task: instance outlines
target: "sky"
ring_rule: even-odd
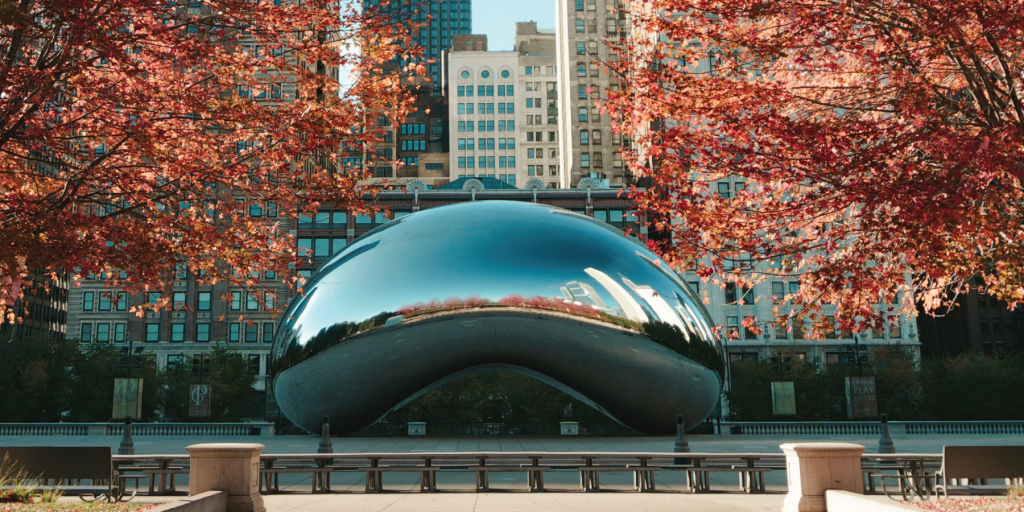
[[[474,34],[486,34],[488,38],[488,51],[511,51],[514,45],[515,27],[515,22],[536,21],[540,29],[555,29],[555,0],[472,0],[472,25]]]

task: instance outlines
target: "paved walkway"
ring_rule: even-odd
[[[505,492],[480,493],[466,492],[443,492],[430,494],[410,493],[303,495],[272,495],[263,497],[268,512],[334,512],[341,510],[356,512],[463,512],[511,512],[534,511],[589,512],[658,512],[662,511],[719,512],[780,511],[785,494],[750,495],[744,494],[685,494],[621,492],[585,493],[581,492],[549,493]]]

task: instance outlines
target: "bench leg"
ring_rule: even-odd
[[[477,492],[489,492],[489,470],[476,470],[476,482]]]

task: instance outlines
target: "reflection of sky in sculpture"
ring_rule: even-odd
[[[398,219],[363,236],[326,263],[306,284],[307,297],[294,301],[280,334],[294,333],[300,346],[321,330],[341,322],[359,323],[383,312],[393,312],[413,304],[452,298],[478,297],[494,303],[513,294],[527,297],[562,298],[571,283],[595,291],[603,307],[598,310],[640,323],[649,320],[659,320],[700,332],[703,339],[714,339],[707,327],[712,324],[693,293],[653,253],[605,223],[550,206],[504,201],[481,201],[431,209]]]

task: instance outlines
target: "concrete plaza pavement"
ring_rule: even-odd
[[[750,495],[738,494],[618,493],[614,492],[594,493],[572,492],[558,493],[498,492],[485,493],[465,492],[442,492],[429,494],[409,493],[305,495],[270,495],[263,498],[268,512],[333,512],[340,510],[355,512],[503,512],[538,511],[591,512],[664,512],[684,510],[691,512],[760,512],[781,510],[785,494]]]

